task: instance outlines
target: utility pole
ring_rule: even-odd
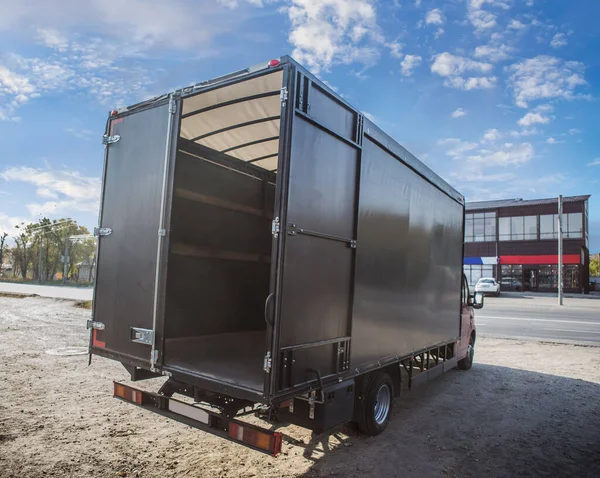
[[[42,235],[40,232],[39,237],[39,264],[38,279],[38,283],[40,283],[41,285],[42,279],[41,281],[42,275],[43,262],[42,247]]]
[[[558,200],[558,293],[559,305],[563,306],[563,252],[562,229],[562,220],[563,202],[562,195],[559,195]]]
[[[62,283],[65,284],[67,279],[68,269],[69,237],[69,232],[67,228],[67,231],[65,235],[65,244],[63,268],[63,276]]]

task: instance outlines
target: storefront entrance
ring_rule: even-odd
[[[530,291],[537,292],[537,275],[538,271],[537,268],[533,269],[534,268],[527,268],[523,270],[523,278],[522,282],[524,291]]]
[[[501,284],[501,290],[507,291],[530,292],[555,292],[558,288],[558,265],[528,265],[502,265],[500,282]],[[565,292],[581,292],[580,269],[580,265],[566,264],[563,270],[563,284]]]

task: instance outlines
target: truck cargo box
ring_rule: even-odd
[[[433,346],[454,343],[460,335],[462,253],[464,198],[377,126],[289,57],[184,89],[112,113],[104,137],[106,148],[91,343],[91,352],[123,362],[133,370],[169,375],[172,379],[230,397],[269,404],[305,391],[319,382],[327,384],[382,367]]]

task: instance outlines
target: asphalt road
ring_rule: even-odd
[[[536,297],[532,295],[522,296],[504,294],[497,298],[486,296],[483,308],[476,311],[476,324],[478,333],[498,337],[521,338],[558,342],[600,345],[600,300],[583,298],[564,298],[564,306],[557,306],[557,298],[543,297]]]
[[[80,300],[92,300],[92,288],[60,286],[54,286],[27,284],[20,283],[0,282],[0,292],[27,294],[35,294],[44,297]]]

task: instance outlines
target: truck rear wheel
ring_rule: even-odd
[[[389,423],[394,394],[392,380],[388,374],[381,372],[375,372],[366,377],[366,381],[363,393],[361,399],[357,401],[354,415],[354,419],[357,424],[359,429],[364,433],[371,436],[376,436],[383,432]]]
[[[473,335],[471,335],[469,343],[467,352],[467,356],[457,362],[457,365],[460,370],[469,370],[472,366],[474,358],[474,339]]]

